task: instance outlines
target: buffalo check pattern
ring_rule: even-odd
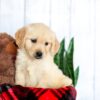
[[[76,100],[76,91],[74,87],[70,86],[57,89],[51,89],[37,88],[27,87],[23,87],[19,85],[11,86],[13,85],[7,84],[1,84],[0,87],[0,100]]]

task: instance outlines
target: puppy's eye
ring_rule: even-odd
[[[46,46],[50,43],[47,42],[45,42],[45,46]]]
[[[31,39],[32,44],[33,43],[36,43],[37,41],[37,39]]]

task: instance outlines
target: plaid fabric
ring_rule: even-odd
[[[0,100],[76,100],[76,91],[74,87],[70,86],[62,88],[56,89],[51,89],[37,88],[27,87],[23,87],[18,85],[14,86],[12,86],[8,84],[3,84],[1,85],[0,86]]]

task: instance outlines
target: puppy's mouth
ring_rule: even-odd
[[[42,59],[42,57],[35,56],[36,59]]]
[[[43,57],[43,53],[41,51],[37,51],[34,56],[36,59],[42,59]]]

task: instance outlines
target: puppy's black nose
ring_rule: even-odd
[[[42,53],[41,51],[37,51],[36,54],[35,58],[37,59],[41,59],[43,54]]]

